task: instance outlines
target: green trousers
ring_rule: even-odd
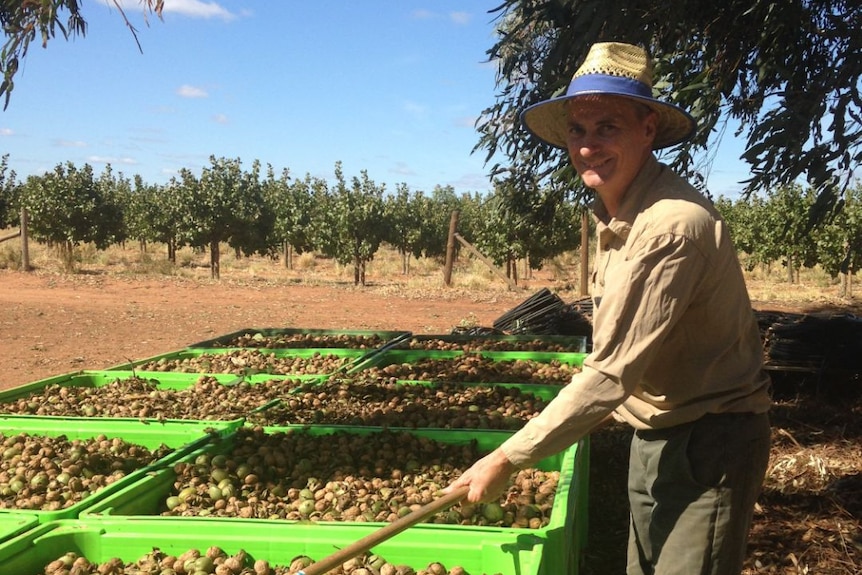
[[[767,414],[722,414],[706,416],[695,422],[666,429],[635,432],[631,445],[628,488],[631,512],[627,567],[627,575],[739,575],[746,553],[746,543],[756,500],[760,492],[768,463],[770,444],[770,426]]]

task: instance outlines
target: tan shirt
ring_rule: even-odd
[[[593,280],[594,314],[593,351],[586,357],[583,368],[545,409],[502,445],[503,452],[513,464],[523,467],[569,447],[611,413],[639,429],[665,428],[695,420],[708,413],[737,412],[766,412],[770,407],[769,378],[762,368],[762,348],[758,329],[736,253],[725,225],[708,200],[667,167],[651,156],[628,190],[616,217],[610,218],[599,201],[595,209],[598,243]]]

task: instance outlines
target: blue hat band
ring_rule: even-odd
[[[647,99],[653,99],[651,87],[641,81],[619,76],[600,74],[589,74],[574,78],[570,83],[565,96],[569,97],[591,93],[607,93]]]

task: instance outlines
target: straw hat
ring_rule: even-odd
[[[584,62],[575,73],[565,94],[530,106],[522,112],[521,119],[531,133],[547,143],[560,148],[566,148],[567,116],[566,102],[579,96],[608,94],[630,98],[648,106],[658,114],[658,126],[653,148],[658,149],[678,144],[692,137],[696,127],[694,119],[686,112],[677,106],[656,100],[652,93],[652,65],[644,49],[630,44],[608,42],[594,44],[590,49]]]

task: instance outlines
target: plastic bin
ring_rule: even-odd
[[[358,374],[325,378],[296,387],[293,393],[325,391],[331,397],[344,393],[343,403],[337,410],[321,410],[316,407],[316,397],[303,393],[298,405],[291,406],[291,394],[248,416],[247,422],[267,426],[277,426],[293,424],[306,425],[317,424],[321,425],[370,426],[411,429],[424,428],[449,429],[496,429],[514,431],[525,423],[530,411],[539,411],[560,392],[560,385],[502,383],[494,384],[405,380],[392,381],[382,378],[363,378]],[[524,414],[504,415],[496,409],[509,401],[524,409]],[[451,399],[452,403],[438,400],[441,393]]]
[[[539,377],[537,373],[526,377],[522,371],[515,371],[515,362],[526,361],[542,364],[552,364],[556,362],[580,369],[587,354],[581,353],[563,353],[528,351],[515,351],[505,352],[499,351],[467,352],[455,350],[412,350],[392,349],[371,356],[349,368],[346,373],[353,375],[360,375],[373,368],[380,368],[384,373],[386,367],[392,365],[398,366],[402,365],[415,366],[419,368],[433,366],[432,372],[441,370],[446,375],[427,377],[404,377],[403,370],[397,370],[393,375],[400,379],[437,379],[447,381],[458,381],[488,383],[519,383],[524,384],[539,383],[543,384],[551,383],[548,377]],[[472,374],[468,371],[462,371],[469,358],[479,358],[495,364],[495,373]],[[567,384],[570,378],[566,377],[552,383],[560,385]],[[507,364],[512,364],[513,369],[511,373],[507,373]],[[489,376],[494,379],[488,381]]]
[[[189,348],[176,352],[172,352],[109,367],[108,371],[137,369],[156,372],[170,372],[206,374],[223,373],[245,376],[261,374],[280,375],[327,375],[346,370],[369,355],[370,351],[338,348],[326,349],[264,349],[242,348]],[[330,358],[331,367],[316,369],[306,366],[312,362],[318,362],[321,356]],[[297,370],[287,367],[288,360],[295,360],[301,369]],[[201,361],[210,362],[210,366],[200,366]],[[181,365],[174,365],[178,361]]]
[[[0,514],[0,543],[9,539],[39,524],[38,518],[35,514],[23,512],[9,512],[11,513]]]
[[[7,413],[30,417],[117,417],[115,396],[112,407],[106,400],[98,401],[98,390],[118,381],[122,382],[137,377],[155,384],[155,389],[182,392],[194,388],[202,374],[173,372],[121,371],[81,371],[42,380],[0,392],[0,414]],[[286,388],[296,382],[317,381],[320,376],[281,376],[265,374],[245,377],[231,374],[208,374],[227,389],[210,389],[212,393],[224,391],[224,405],[210,405],[204,411],[204,406],[198,401],[194,415],[173,408],[172,398],[129,397],[123,408],[133,407],[132,400],[142,407],[150,407],[145,418],[211,421],[233,421],[238,424],[249,414],[266,407],[268,403],[277,402],[278,388],[270,386],[255,395],[253,386],[265,382],[283,381]],[[44,393],[51,386],[87,388],[93,393],[89,397],[92,415],[83,410],[86,406],[78,402],[78,396],[71,395],[60,408],[53,410],[63,412],[67,407],[70,412],[62,415],[42,415],[31,412],[22,413],[8,405],[35,395],[36,408],[45,400]],[[120,417],[137,419],[141,416],[136,407]],[[242,388],[234,386],[244,382],[250,384],[252,388],[246,396]]]
[[[21,434],[51,437],[64,436],[69,439],[89,439],[103,434],[109,438],[120,438],[127,442],[154,449],[163,445],[173,449],[171,453],[147,466],[135,470],[71,506],[60,510],[52,511],[32,509],[0,509],[0,515],[23,513],[35,516],[41,524],[53,520],[77,517],[80,512],[104,498],[125,488],[150,473],[157,472],[164,466],[169,466],[189,453],[219,438],[230,435],[243,422],[203,422],[114,419],[62,418],[29,418],[21,416],[0,416],[0,433],[9,436]]]
[[[391,331],[284,328],[246,328],[217,337],[192,344],[188,348],[215,348],[248,347],[273,349],[336,348],[372,350],[383,346],[396,339],[410,336],[410,332],[398,330]],[[242,345],[234,345],[240,338],[249,340]],[[259,345],[257,339],[266,339],[269,345]]]
[[[585,353],[587,349],[587,338],[583,336],[531,335],[478,335],[456,334],[424,334],[411,336],[398,345],[398,349],[432,350],[437,349],[451,349],[456,348],[462,351],[539,351],[561,353]]]
[[[147,372],[83,370],[42,379],[6,390],[0,392],[0,413],[8,413],[8,407],[4,405],[27,397],[31,395],[44,393],[45,389],[49,386],[55,385],[73,387],[96,388],[106,386],[119,379],[121,380],[136,376],[146,379],[156,379],[160,387],[177,390],[187,389],[194,386],[200,375],[194,374],[162,372],[152,373]],[[213,377],[223,383],[228,384],[239,381],[243,379],[233,374],[214,374]]]
[[[471,539],[475,545],[480,545],[482,534],[507,533],[509,538],[507,544],[514,545],[522,538],[542,541],[542,574],[576,573],[582,547],[586,540],[588,469],[588,439],[586,438],[564,452],[544,460],[536,467],[546,470],[557,470],[561,472],[548,524],[539,529],[438,525],[441,534],[451,534],[451,538],[466,545]],[[174,491],[174,483],[177,476],[172,466],[150,475],[103,499],[81,513],[81,517],[107,516],[120,517],[158,516],[164,509],[164,502]],[[463,444],[475,441],[482,452],[490,451],[511,435],[504,432],[466,432],[431,430],[412,430],[410,434],[446,443]],[[182,461],[194,461],[203,453],[211,455],[230,453],[234,435],[221,442],[208,445],[187,455]],[[323,435],[346,431],[344,428],[319,427],[266,428],[267,433],[290,430],[299,433]],[[370,428],[353,428],[350,433],[367,436],[381,431]],[[296,522],[278,519],[271,522],[297,525],[297,529],[304,528],[309,522]],[[317,521],[314,525],[342,524],[347,525],[366,525],[365,523]],[[203,519],[228,524],[236,520],[231,517],[214,517]],[[166,517],[165,520],[181,521],[186,518]],[[386,523],[366,523],[381,527]]]
[[[296,556],[305,555],[320,560],[373,532],[378,525],[317,524],[294,525],[256,520],[237,520],[229,523],[200,520],[138,518],[126,519],[90,517],[82,520],[70,520],[48,523],[0,544],[0,565],[5,575],[41,575],[49,562],[70,551],[97,564],[117,557],[128,563],[137,561],[155,548],[167,554],[178,555],[190,549],[198,549],[202,552],[215,544],[231,555],[243,549],[254,559],[267,559],[272,566],[289,564]],[[419,570],[434,561],[440,561],[449,568],[459,564],[472,574],[535,575],[564,575],[565,571],[552,571],[543,561],[545,539],[530,534],[515,536],[505,531],[487,529],[480,532],[465,530],[456,532],[434,525],[419,525],[406,530],[378,545],[372,550],[393,564],[408,564]]]

